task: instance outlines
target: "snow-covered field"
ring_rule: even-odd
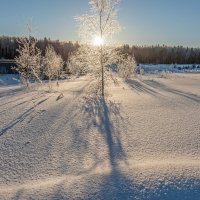
[[[86,94],[87,88],[90,83],[87,77],[82,77],[76,80],[63,81],[58,90],[64,94],[63,98],[59,92],[47,93],[42,90],[29,92],[17,85],[0,87],[0,199],[89,199],[110,199],[167,200],[200,200],[200,74],[182,74],[172,74],[166,78],[160,78],[155,75],[150,75],[131,79],[117,86],[110,85],[107,100],[90,98]]]
[[[143,69],[145,73],[156,73],[165,71],[172,72],[194,72],[199,73],[200,71],[200,64],[140,64],[139,66]]]

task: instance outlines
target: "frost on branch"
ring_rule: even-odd
[[[97,47],[93,45],[81,45],[75,53],[70,56],[68,66],[71,73],[78,76],[88,74],[92,74],[91,79],[93,82],[91,90],[100,95],[102,90],[101,85],[102,74],[101,59],[103,64],[104,70],[104,83],[106,87],[108,85],[110,80],[117,84],[117,76],[118,76],[126,80],[136,71],[136,63],[134,57],[121,52],[120,47],[110,46],[103,46],[101,51],[101,47]]]
[[[36,47],[37,41],[36,39],[30,36],[27,38],[28,37],[23,37],[18,39],[19,49],[17,50],[19,54],[15,59],[15,60],[18,65],[18,69],[17,69],[20,75],[22,82],[26,84],[27,87],[29,87],[29,84],[33,79],[39,81],[41,84],[42,82],[40,77],[41,75],[40,67],[41,65],[41,51]]]
[[[126,55],[125,58],[123,54],[119,60],[118,64],[118,68],[119,76],[126,80],[129,78],[130,78],[131,74],[135,74],[137,69],[137,64],[136,64],[134,56]]]
[[[75,75],[82,75],[87,73],[92,72],[92,70],[91,66],[96,65],[95,62],[98,59],[95,59],[95,53],[92,48],[91,49],[89,45],[81,45],[77,51],[69,57],[69,61],[68,66],[71,73]]]
[[[134,66],[134,62],[133,58],[125,56],[121,56],[119,49],[113,41],[113,35],[120,31],[120,25],[117,18],[117,11],[119,0],[90,0],[89,3],[90,7],[90,11],[86,14],[75,18],[78,23],[79,27],[78,31],[80,37],[83,44],[81,46],[70,58],[69,66],[70,70],[73,74],[79,74],[92,73],[94,79],[99,86],[94,87],[99,89],[101,95],[104,96],[104,89],[109,79],[116,80],[114,75],[119,72],[122,77],[127,78],[131,72],[131,68]],[[115,70],[113,70],[113,66],[117,66]]]
[[[18,64],[18,68],[17,69],[20,75],[23,84],[24,82],[29,89],[30,87],[30,83],[32,83],[34,79],[35,80],[36,80],[42,84],[43,84],[42,80],[47,77],[49,81],[49,90],[53,89],[52,88],[52,84],[51,83],[52,79],[53,79],[57,78],[57,84],[58,86],[58,76],[60,75],[61,67],[62,69],[64,63],[60,55],[57,54],[52,46],[48,46],[45,51],[45,56],[42,56],[41,51],[41,50],[37,48],[37,39],[31,36],[31,26],[29,23],[27,26],[28,33],[29,37],[22,37],[17,40],[19,47],[17,51],[18,51],[18,55],[15,59],[16,63]]]
[[[53,78],[58,78],[60,71],[63,65],[63,61],[60,55],[57,54],[52,46],[48,46],[46,49],[44,58],[43,59],[43,74],[48,78],[49,82],[49,90],[53,89],[52,88],[52,84],[51,82]]]
[[[94,36],[98,36],[104,38],[102,39],[106,40],[106,44],[110,43],[113,35],[114,34],[120,31],[121,29],[120,25],[117,19],[117,8],[119,1],[117,0],[90,0],[89,2],[90,6],[90,10],[89,14],[87,14],[80,16],[74,18],[77,22],[79,26],[78,32],[82,42],[89,44],[92,44],[92,38],[94,38]]]

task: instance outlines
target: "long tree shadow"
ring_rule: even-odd
[[[72,102],[69,106],[70,118],[63,117],[65,125],[69,126],[72,133],[71,144],[65,147],[66,151],[59,153],[62,153],[61,157],[63,158],[68,150],[74,149],[73,153],[75,158],[76,156],[80,164],[85,157],[84,153],[86,153],[90,149],[96,150],[90,145],[94,142],[89,140],[91,135],[87,133],[90,129],[91,130],[97,129],[100,136],[103,140],[106,145],[107,150],[108,154],[106,158],[108,158],[111,168],[115,168],[118,161],[122,160],[126,163],[126,156],[121,140],[121,133],[118,128],[118,124],[123,124],[123,118],[120,112],[120,109],[118,104],[110,101],[108,102],[103,98],[95,96],[90,97],[83,97],[83,101],[81,105],[81,111],[86,122],[83,126],[79,126],[80,116],[79,106],[76,107]],[[105,161],[105,157],[101,157],[100,152],[96,151],[93,156],[94,163],[89,168],[85,169],[80,170],[77,172],[72,172],[72,174],[78,175],[82,175],[87,174],[95,170],[98,165]],[[69,169],[70,167],[70,163],[62,162],[61,165],[61,169],[66,169],[61,173],[71,173]],[[98,137],[98,135],[94,135],[94,137]],[[59,127],[63,126],[60,123]],[[81,163],[79,168],[81,169]]]
[[[14,197],[11,199],[16,200],[20,200],[22,198],[24,191],[25,190],[21,189],[19,190],[18,190]]]
[[[28,124],[33,118],[32,114],[35,112],[36,112],[36,107],[48,100],[48,98],[44,98],[46,99],[41,100],[35,104],[35,105],[28,109],[18,116],[8,124],[4,127],[0,129],[0,136],[4,135],[5,133],[11,129],[16,125],[19,123],[23,122],[26,119],[30,116],[30,121],[29,119]],[[44,110],[40,110],[39,112],[42,113],[40,112],[44,112]],[[37,112],[38,114],[38,111]]]
[[[172,177],[172,181],[168,184],[168,177],[166,177],[166,181],[160,182],[158,180],[154,182],[160,186],[150,187],[148,188],[145,182],[141,182],[131,177],[136,177],[139,175],[129,174],[132,176],[128,177],[121,169],[118,164],[118,160],[124,160],[128,169],[128,164],[126,161],[126,154],[121,140],[119,131],[114,123],[119,124],[119,120],[123,120],[122,116],[121,116],[119,107],[114,103],[108,102],[103,98],[88,98],[86,101],[86,105],[85,109],[89,117],[98,128],[101,134],[103,134],[106,144],[108,148],[108,157],[111,167],[111,172],[100,177],[101,178],[101,182],[99,186],[99,193],[89,193],[93,190],[92,186],[88,188],[89,195],[86,199],[100,199],[104,200],[117,199],[142,199],[157,200],[161,199],[170,200],[175,200],[180,199],[191,200],[189,199],[197,200],[199,199],[200,191],[200,181],[198,178],[195,180],[182,178],[175,180]],[[139,173],[140,175],[146,172],[141,170]]]
[[[143,80],[144,83],[148,85],[148,86],[153,88],[156,89],[163,91],[183,97],[193,101],[197,103],[200,103],[200,96],[187,92],[186,92],[179,90],[171,88],[165,85],[154,80]]]
[[[17,107],[27,103],[28,102],[30,102],[26,100],[21,102],[17,104],[16,104],[13,106],[9,107],[9,109],[13,109]],[[2,113],[6,112],[7,108],[5,109],[1,111],[0,110],[0,114],[4,114]]]
[[[0,94],[0,98],[6,97],[9,96],[7,97],[12,96],[13,96],[17,93],[21,92],[22,90],[23,92],[25,87],[18,87],[18,88],[6,90],[7,91],[1,91]]]
[[[148,87],[148,85],[141,81],[134,79],[136,80],[130,79],[129,78],[126,82],[129,86],[132,89],[139,94],[141,93],[145,93],[153,96],[161,95],[160,93],[155,90],[151,87]]]
[[[90,168],[74,174],[69,173],[76,176],[80,176],[85,179],[89,178],[88,186],[86,182],[82,183],[77,182],[73,190],[83,187],[81,184],[86,184],[86,191],[80,192],[79,197],[81,199],[100,199],[104,200],[117,199],[127,200],[125,199],[157,200],[161,199],[168,200],[174,200],[178,199],[189,200],[199,200],[200,192],[200,179],[192,180],[188,180],[180,179],[168,181],[168,180],[160,182],[159,186],[152,188],[146,187],[145,183],[136,181],[136,179],[130,177],[136,177],[134,170],[129,176],[122,171],[118,164],[118,160],[124,160],[125,164],[127,158],[121,137],[122,132],[120,134],[121,126],[119,130],[120,121],[123,124],[124,119],[121,112],[118,103],[110,102],[102,98],[94,97],[96,98],[85,98],[83,109],[85,115],[88,121],[86,129],[94,125],[99,131],[99,135],[101,133],[108,149],[108,159],[112,170],[108,173],[105,173],[94,175],[90,173],[98,164],[98,160],[96,160],[95,164]],[[76,199],[76,196],[71,196],[71,192],[75,194],[76,190],[72,192],[70,188],[65,187],[65,183],[68,182],[67,178],[55,186],[52,193],[44,197],[44,199]],[[75,149],[80,147],[80,145],[85,145],[85,143],[79,135],[84,131],[76,127],[74,123],[72,128],[74,131],[76,140]],[[79,110],[72,114],[74,108],[73,103],[67,106],[71,107],[70,117],[66,120],[69,124],[77,120],[79,116]],[[19,191],[16,195],[16,199],[22,199],[24,194]],[[64,112],[62,118],[66,115],[63,108],[60,110]],[[141,170],[139,174],[145,173],[147,172]],[[83,151],[80,156],[84,156],[85,152]],[[33,192],[32,198],[33,196],[38,194]],[[88,139],[84,134],[85,140]],[[82,162],[78,160],[77,164]],[[148,177],[148,181],[152,177]],[[83,193],[87,194],[85,197]],[[59,124],[58,126],[64,124]]]
[[[100,192],[97,198],[104,199],[127,199],[131,197],[135,192],[130,181],[124,176],[119,167],[118,161],[123,161],[127,165],[128,165],[126,153],[122,143],[121,137],[123,133],[119,132],[124,128],[124,132],[127,127],[119,128],[120,124],[124,124],[124,119],[120,110],[120,105],[114,102],[109,101],[102,97],[94,97],[92,98],[90,97],[85,99],[85,106],[84,108],[88,118],[91,122],[90,125],[94,124],[98,128],[99,132],[103,135],[104,140],[108,149],[108,158],[110,165],[111,170],[109,174],[103,177],[100,187]],[[92,193],[90,198],[89,195],[88,199],[93,199],[94,197]]]
[[[121,140],[121,135],[120,131],[117,126],[121,123],[122,123],[123,118],[120,112],[120,110],[119,105],[113,102],[106,102],[105,98],[101,97],[94,97],[92,98],[86,98],[85,105],[85,111],[87,114],[88,119],[92,120],[91,121],[90,125],[94,124],[93,125],[98,128],[100,133],[102,134],[108,149],[108,155],[111,166],[114,167],[117,165],[117,161],[120,159],[126,160],[126,156]]]
[[[17,98],[13,100],[9,101],[6,101],[6,103],[0,104],[0,107],[4,106],[9,104],[23,99],[26,98],[25,96],[23,97]]]

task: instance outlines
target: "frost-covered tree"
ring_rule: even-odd
[[[44,75],[48,77],[49,83],[49,88],[52,89],[52,85],[51,83],[52,79],[56,77],[58,81],[58,77],[61,69],[63,65],[63,60],[60,55],[57,54],[54,49],[53,46],[48,46],[45,51],[45,55],[43,59],[43,71]]]
[[[81,38],[83,43],[88,44],[81,47],[75,55],[77,59],[74,59],[78,65],[85,68],[87,67],[91,70],[97,72],[97,77],[101,77],[101,86],[100,88],[102,96],[104,96],[105,78],[105,68],[107,64],[111,64],[112,63],[107,61],[113,56],[109,53],[113,52],[113,47],[111,48],[112,45],[110,41],[114,33],[118,32],[120,30],[120,26],[117,17],[117,6],[120,0],[89,0],[90,10],[89,14],[86,14],[75,18],[79,24],[79,34]],[[83,54],[83,62],[78,55]],[[82,66],[79,64],[83,64]]]
[[[92,52],[93,54],[91,47],[87,45],[81,45],[78,50],[73,53],[69,58],[68,67],[71,73],[75,75],[82,75],[87,73],[90,72],[89,66],[94,64],[95,66],[95,63],[93,63],[93,59]]]
[[[19,55],[15,58],[16,63],[18,64],[18,68],[17,69],[20,75],[23,82],[25,82],[26,85],[29,89],[29,84],[31,79],[35,79],[42,83],[40,76],[41,56],[41,51],[36,47],[37,41],[34,37],[31,36],[31,30],[30,26],[28,26],[29,36],[27,37],[22,37],[17,40],[19,47],[17,50]]]
[[[117,9],[119,2],[119,0],[89,0],[90,10],[89,14],[82,15],[75,18],[79,24],[79,34],[82,40],[88,44],[92,44],[94,43],[99,46],[102,46],[107,44],[110,43],[110,40],[114,34],[120,31],[120,25],[117,19]]]
[[[121,77],[126,80],[129,78],[130,78],[131,73],[132,74],[135,74],[137,69],[137,64],[136,64],[134,56],[126,55],[126,57],[125,59],[124,57],[125,55],[121,55],[122,57],[122,58],[118,60],[118,70],[120,77]]]
[[[119,4],[119,0],[89,0],[90,9],[89,13],[75,18],[79,25],[79,29],[78,30],[82,43],[80,47],[70,58],[70,68],[72,72],[80,74],[82,73],[91,72],[94,74],[94,77],[98,84],[99,93],[104,97],[104,89],[107,81],[111,76],[113,72],[110,66],[113,64],[119,63],[121,64],[116,66],[120,67],[122,63],[122,58],[125,59],[121,54],[118,47],[113,41],[113,35],[120,31],[120,25],[117,18],[117,9]],[[133,59],[129,59],[129,63],[130,61]]]

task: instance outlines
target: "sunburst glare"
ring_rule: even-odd
[[[93,40],[93,44],[96,46],[100,46],[104,44],[104,39],[102,37],[98,36],[94,36]]]

